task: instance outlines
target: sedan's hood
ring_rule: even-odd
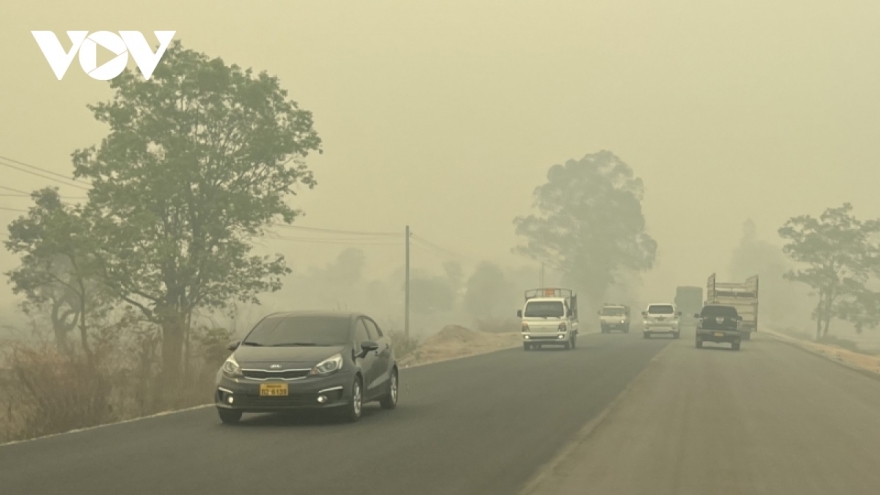
[[[307,346],[271,347],[240,346],[234,353],[235,360],[243,367],[247,364],[261,364],[298,365],[312,366],[329,357],[344,350],[344,346],[311,347]]]

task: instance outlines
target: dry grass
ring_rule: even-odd
[[[159,412],[209,403],[215,372],[230,353],[224,348],[230,334],[223,329],[199,329],[194,332],[187,369],[181,384],[170,394],[164,393],[158,379],[159,364],[158,339],[155,331],[133,331],[126,341],[116,340],[101,342],[91,360],[81,353],[60,354],[52,344],[45,342],[9,342],[2,345],[4,353],[0,362],[0,443],[31,438],[140,417]]]
[[[456,325],[445,326],[439,333],[428,338],[408,356],[399,360],[400,365],[406,367],[443,361],[463,357],[491,352],[521,346],[521,332],[492,333],[472,330]]]

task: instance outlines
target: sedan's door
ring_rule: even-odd
[[[367,352],[363,357],[357,359],[362,371],[363,379],[364,396],[366,398],[372,395],[375,388],[376,375],[379,370],[379,366],[377,366],[378,354],[379,350]],[[361,347],[361,343],[373,340],[366,325],[364,318],[359,317],[355,324],[355,354],[360,355],[364,353]]]
[[[365,318],[368,329],[372,337],[379,345],[379,351],[376,363],[377,373],[377,389],[384,391],[391,374],[392,364],[392,348],[390,338],[384,334],[375,322],[369,318]]]

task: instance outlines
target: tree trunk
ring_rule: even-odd
[[[815,338],[817,342],[821,337],[822,324],[824,317],[824,291],[820,289],[819,294],[819,301],[816,310],[816,334]]]
[[[162,367],[160,379],[163,401],[168,405],[177,398],[176,394],[181,383],[181,368],[185,326],[183,315],[177,314],[168,314],[162,321]]]

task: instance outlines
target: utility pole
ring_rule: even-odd
[[[406,255],[405,264],[405,337],[409,339],[409,312],[410,290],[410,229],[407,224],[405,231],[405,251]]]
[[[544,269],[545,265],[543,261],[541,264],[540,279],[540,287],[544,288],[544,279],[545,281],[544,273]]]

